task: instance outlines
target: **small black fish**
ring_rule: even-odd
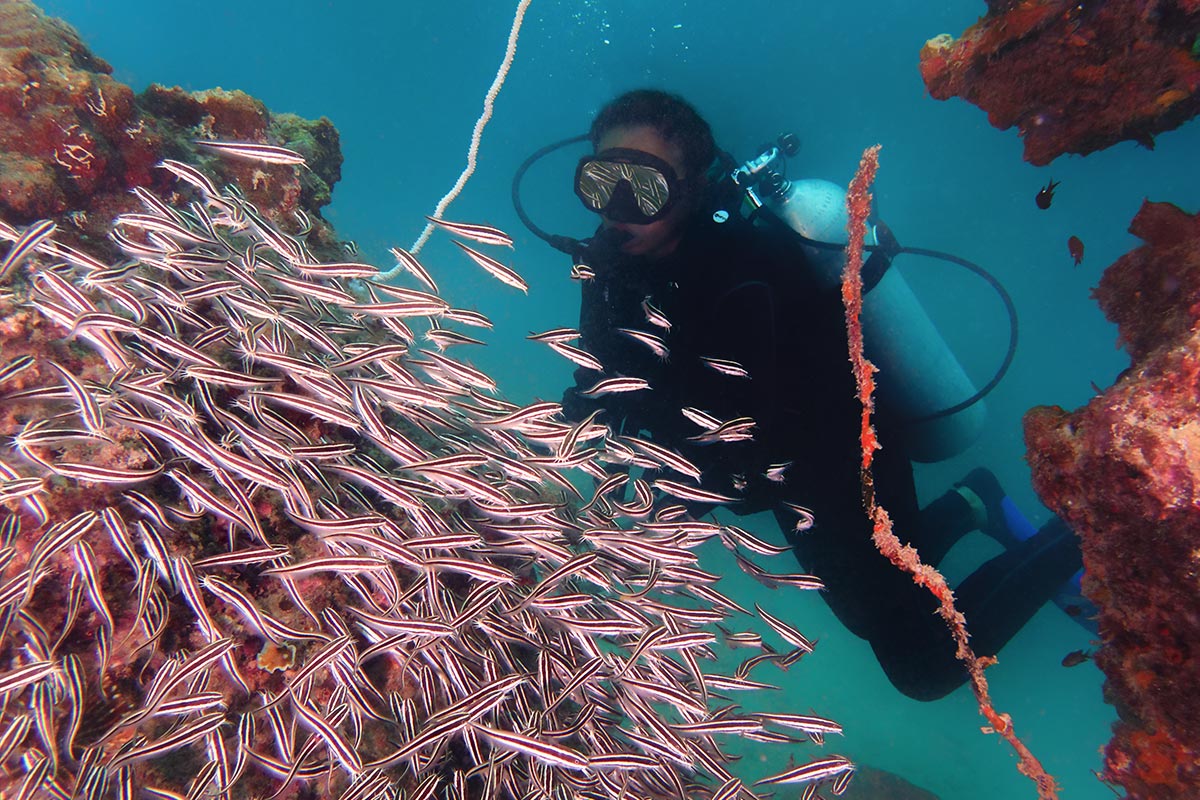
[[[1067,667],[1072,667],[1083,663],[1091,658],[1092,654],[1090,650],[1076,650],[1067,654],[1062,660],[1062,666]]]
[[[1035,198],[1035,202],[1040,209],[1048,209],[1052,202],[1055,189],[1062,182],[1056,182],[1051,179],[1046,186],[1039,190]]]

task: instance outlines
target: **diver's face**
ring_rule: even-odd
[[[663,218],[647,224],[634,224],[610,220],[601,214],[604,227],[621,231],[631,237],[620,246],[622,253],[657,259],[667,256],[676,249],[682,236],[683,225],[688,215],[691,205],[687,197],[681,202],[676,202]],[[613,128],[597,142],[596,153],[612,148],[626,148],[638,150],[658,157],[669,163],[681,180],[689,178],[684,169],[683,154],[679,147],[663,138],[654,127],[646,125]]]

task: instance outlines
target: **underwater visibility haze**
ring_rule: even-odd
[[[1190,732],[1200,731],[1187,676],[1196,674],[1196,588],[1171,577],[1194,573],[1198,458],[1187,446],[1195,399],[1159,400],[1195,386],[1187,301],[1197,278],[1200,128],[1190,121],[1200,73],[1200,11],[1195,2],[1151,2],[1130,36],[1169,19],[1191,88],[1158,87],[1147,113],[1162,126],[1058,154],[1037,131],[1043,117],[1002,108],[1004,53],[1040,51],[1048,73],[1083,56],[1105,65],[1118,2],[1104,3],[603,1],[390,3],[57,0],[33,4],[0,0],[4,136],[54,139],[42,166],[2,152],[0,172],[0,545],[0,796],[269,797],[732,797],[967,798],[1183,798],[1200,791]],[[881,144],[871,210],[906,247],[954,257],[903,253],[893,262],[974,387],[1008,370],[984,400],[971,443],[915,470],[923,503],[980,465],[991,469],[1034,528],[1056,515],[1096,530],[1084,548],[1089,604],[1047,603],[986,670],[992,700],[1059,789],[1034,785],[965,686],[932,703],[908,699],[891,685],[873,655],[804,584],[770,514],[689,516],[690,466],[592,420],[568,424],[557,406],[577,364],[529,334],[579,325],[580,287],[570,259],[530,233],[513,210],[513,176],[538,148],[584,133],[605,102],[636,88],[666,89],[695,105],[736,163],[795,133],[787,175],[849,185],[864,149]],[[535,160],[520,184],[522,207],[543,230],[583,240],[598,223],[571,192],[581,142]],[[1071,498],[1113,478],[1100,456],[1131,446],[1146,456],[1137,476],[1088,507]],[[1003,548],[973,532],[938,567],[952,586]],[[463,173],[474,127],[479,135],[476,170],[441,214],[434,209]],[[1159,428],[1123,437],[1117,397]],[[1109,75],[1070,68],[1079,86],[1100,92]],[[1109,115],[1145,108],[1113,88]],[[1114,585],[1149,598],[1137,615]],[[1110,426],[1108,444],[1069,437]],[[1006,291],[1020,325],[1012,354]],[[427,215],[470,226],[434,225],[426,244]],[[493,115],[476,128],[490,86]],[[242,143],[224,153],[204,140]]]

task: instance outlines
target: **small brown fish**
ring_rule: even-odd
[[[1080,264],[1083,258],[1084,252],[1084,244],[1077,236],[1071,236],[1068,240],[1068,247],[1069,253],[1073,259],[1076,266]]]
[[[1051,179],[1046,186],[1040,189],[1035,197],[1035,203],[1039,208],[1044,210],[1049,208],[1052,202],[1055,189],[1062,182],[1056,182]]]
[[[1073,667],[1088,661],[1092,656],[1092,651],[1088,650],[1076,650],[1069,653],[1063,658],[1061,663],[1063,667]]]

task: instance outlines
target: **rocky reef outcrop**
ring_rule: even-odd
[[[0,4],[0,216],[16,225],[54,218],[62,231],[72,231],[83,241],[103,242],[107,225],[118,214],[141,208],[129,189],[143,187],[168,194],[174,179],[156,166],[165,157],[199,164],[222,180],[244,186],[249,200],[272,219],[296,228],[295,212],[303,210],[314,223],[314,245],[336,245],[316,212],[330,201],[331,187],[339,180],[342,159],[337,131],[329,119],[305,120],[291,114],[271,114],[262,102],[240,91],[213,90],[191,93],[154,84],[140,94],[112,77],[112,66],[91,52],[68,24],[47,16],[28,0],[6,0]],[[287,147],[304,155],[310,169],[297,172],[289,166],[226,160],[197,148],[194,141],[207,139],[266,142]]]
[[[1099,627],[1103,643],[1095,659],[1106,675],[1106,696],[1121,715],[1105,754],[1105,779],[1123,786],[1132,797],[1177,800],[1200,796],[1200,701],[1193,688],[1200,683],[1200,324],[1200,214],[1190,214],[1170,204],[1146,202],[1129,229],[1145,243],[1108,267],[1095,294],[1107,318],[1118,325],[1121,340],[1133,362],[1116,383],[1074,413],[1057,407],[1034,407],[1025,418],[1025,433],[1034,484],[1044,502],[1080,534],[1085,562],[1084,590],[1100,609]]]
[[[1042,166],[1063,153],[1087,154],[1130,139],[1152,149],[1155,135],[1175,128],[1200,112],[1200,2],[1196,0],[1106,0],[1100,3],[1071,0],[989,1],[989,13],[957,38],[944,34],[929,40],[921,51],[921,73],[931,95],[939,101],[959,96],[987,112],[990,123],[1001,130],[1016,126],[1024,140],[1026,161]]]

